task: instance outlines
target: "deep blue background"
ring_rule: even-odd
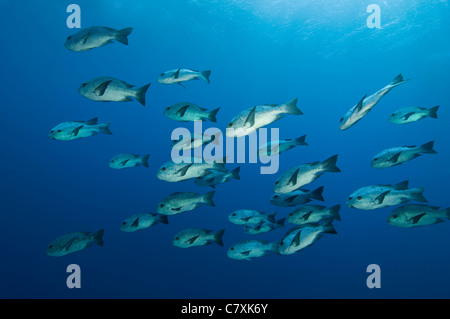
[[[346,197],[358,187],[410,180],[411,187],[423,186],[431,205],[450,207],[448,180],[450,176],[449,122],[450,14],[448,1],[364,1],[230,0],[75,1],[82,9],[82,26],[135,27],[127,46],[115,44],[82,53],[70,52],[63,47],[66,37],[75,31],[66,27],[66,6],[74,1],[0,1],[0,20],[2,25],[0,135],[1,150],[0,298],[450,298],[450,223],[414,229],[395,228],[385,221],[391,210],[361,211],[344,208]],[[181,124],[167,119],[162,112],[167,105],[186,100],[208,108],[220,107],[217,126],[222,129],[237,112],[258,104],[285,102],[297,96],[304,116],[288,116],[268,127],[280,127],[280,138],[293,138],[306,134],[309,145],[282,154],[280,172],[275,175],[259,175],[259,165],[249,163],[241,168],[241,180],[218,186],[214,199],[217,208],[204,207],[169,219],[170,223],[132,234],[118,231],[121,221],[132,214],[155,210],[160,200],[174,191],[209,191],[190,182],[168,183],[156,179],[156,170],[170,158],[170,133]],[[293,256],[269,256],[249,262],[232,260],[226,256],[226,249],[235,242],[252,237],[227,220],[228,213],[244,207],[286,216],[291,209],[272,206],[269,201],[275,179],[285,170],[295,165],[324,159],[339,153],[340,174],[325,174],[307,188],[325,185],[326,206],[342,203],[341,220],[334,223],[339,235],[327,235],[314,245]],[[76,90],[82,82],[101,75],[113,76],[139,86],[152,81],[145,108],[137,103],[97,103],[81,97]],[[369,159],[386,147],[422,144],[434,139],[438,155],[426,155],[398,167],[384,170],[371,169]],[[399,72],[412,81],[393,90],[356,126],[342,133],[338,128],[339,118],[363,97],[387,85]],[[54,238],[72,231],[94,231],[105,228],[104,248],[96,246],[61,258],[46,256],[45,249]],[[102,135],[71,142],[49,140],[48,131],[58,123],[71,120],[86,120],[98,116],[100,122],[110,122],[113,136]],[[225,229],[225,248],[214,245],[182,250],[171,245],[173,235],[186,227]],[[187,90],[177,85],[165,86],[155,81],[161,72],[180,67],[212,71],[210,85],[200,81],[186,82]],[[388,116],[400,107],[441,105],[437,120],[429,119],[403,126],[389,123]],[[115,153],[150,153],[150,167],[116,171],[108,167],[108,161]],[[73,262],[81,266],[83,288],[71,290],[66,287],[66,267]],[[366,288],[366,267],[373,263],[381,265],[382,289]],[[366,7],[373,2],[381,5],[382,29],[368,29]],[[263,235],[258,239],[279,240],[289,227]]]

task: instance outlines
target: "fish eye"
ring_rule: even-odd
[[[162,209],[165,205],[164,204],[160,204],[160,206]]]
[[[354,197],[349,197],[348,200],[352,200],[353,198]]]
[[[167,168],[163,167],[162,166],[161,171],[165,172],[163,171],[166,171],[166,169]]]
[[[50,133],[54,133],[54,129],[53,131],[52,129]]]
[[[361,200],[363,198],[361,196],[357,196],[357,200]]]
[[[340,121],[341,122],[345,119],[343,118],[341,118]]]
[[[49,248],[50,250],[53,246],[54,245],[49,245],[48,249]]]
[[[177,235],[177,237],[175,237],[175,240],[179,240],[180,239]]]
[[[278,185],[279,183],[279,181],[275,182],[275,185]]]
[[[396,215],[392,215],[392,216],[394,219],[398,217],[398,215],[394,214]]]
[[[289,216],[292,216],[293,214],[294,213],[289,213]]]
[[[283,246],[284,244],[282,240],[280,243],[280,246]]]
[[[374,161],[378,161],[379,159],[378,158],[374,158]]]
[[[232,216],[236,216],[236,213],[232,213]]]
[[[122,225],[126,225],[126,224],[125,220],[123,223],[122,221]]]
[[[160,76],[162,76],[166,73],[161,73]]]
[[[86,87],[87,84],[86,83],[82,83],[81,87],[82,85],[82,87]]]
[[[228,122],[228,126],[230,129],[233,125],[234,124],[230,122],[229,124]]]
[[[272,196],[275,198],[276,198],[280,197],[277,195]]]
[[[72,37],[73,36],[68,36],[67,40],[70,40]]]
[[[233,251],[234,249],[234,247],[231,247],[230,250]]]

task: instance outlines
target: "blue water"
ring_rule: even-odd
[[[449,207],[449,127],[450,14],[449,1],[370,1],[228,0],[76,1],[82,9],[82,28],[95,25],[117,28],[134,27],[127,46],[117,43],[82,53],[69,51],[63,46],[66,37],[76,31],[66,27],[66,7],[74,1],[0,1],[0,19],[2,27],[1,148],[0,298],[450,298],[450,222],[410,229],[395,228],[386,222],[392,208],[367,211],[346,208],[345,201],[351,192],[363,186],[410,181],[410,187],[425,187],[424,194],[432,206]],[[170,159],[171,131],[180,125],[192,129],[194,124],[171,121],[162,114],[165,107],[181,101],[190,101],[209,109],[220,107],[217,123],[205,122],[203,126],[223,128],[239,111],[260,104],[285,102],[298,96],[302,116],[289,116],[267,127],[279,127],[281,138],[293,138],[306,134],[308,144],[281,154],[279,172],[274,175],[259,175],[260,164],[241,164],[241,180],[219,185],[214,198],[217,207],[206,206],[169,218],[169,225],[160,224],[134,234],[118,231],[122,220],[136,213],[155,212],[159,200],[176,191],[209,192],[191,181],[169,183],[156,179],[157,168]],[[334,222],[338,235],[328,235],[299,253],[287,256],[272,255],[249,262],[229,259],[225,251],[235,242],[251,238],[278,241],[290,226],[259,236],[245,235],[240,227],[229,222],[226,216],[235,210],[245,208],[286,216],[293,209],[273,206],[269,202],[274,182],[284,170],[296,165],[325,159],[337,153],[341,173],[327,173],[305,188],[314,189],[324,184],[325,206],[342,205],[341,220]],[[106,74],[139,86],[151,82],[145,109],[138,103],[99,103],[85,99],[76,92],[82,82]],[[61,122],[94,118],[111,123],[112,136],[100,135],[68,143],[48,139],[49,130]],[[425,155],[397,167],[381,170],[372,169],[369,161],[378,152],[388,147],[423,144],[434,139],[438,155]],[[104,228],[104,248],[96,246],[60,258],[46,255],[47,244],[62,234],[77,231],[94,231]],[[339,118],[362,98],[386,85],[399,73],[412,80],[388,93],[368,115],[347,131],[339,131]],[[226,227],[223,248],[216,245],[183,249],[172,246],[171,240],[178,231],[190,227],[218,230]],[[210,85],[198,80],[185,83],[186,87],[158,84],[157,77],[162,72],[180,67],[212,71]],[[387,120],[393,111],[410,106],[430,107],[441,104],[438,120],[426,119],[407,125],[394,125]],[[108,167],[109,158],[119,153],[150,154],[150,168],[139,167],[117,171]],[[381,6],[381,29],[368,29],[366,7],[373,2]],[[68,289],[66,268],[70,263],[81,266],[81,289]],[[381,289],[369,289],[366,285],[368,264],[378,264],[381,269]]]

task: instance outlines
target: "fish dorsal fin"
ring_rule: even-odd
[[[199,238],[198,234],[197,236],[195,236],[186,240],[186,244],[187,243],[191,245],[195,242],[197,238]]]
[[[363,102],[365,99],[367,95],[365,95],[359,102],[356,107],[355,110],[355,111],[360,112],[362,110]]]
[[[382,204],[385,198],[390,192],[390,190],[386,191],[382,193],[373,200],[376,201],[379,203],[377,204]]]
[[[134,222],[133,222],[131,226],[134,227],[138,227],[139,223],[139,217],[137,217]]]
[[[307,221],[313,212],[312,210],[303,215],[302,219],[305,221]]]
[[[182,107],[175,113],[177,114],[181,117],[183,117],[184,116],[186,112],[189,107],[189,105],[186,105]]]
[[[289,180],[287,184],[288,185],[292,184],[294,187],[297,183],[297,179],[299,171],[299,169],[297,169],[294,173]]]
[[[408,120],[410,116],[411,116],[415,113],[413,112],[411,112],[406,114],[401,118],[404,120]]]
[[[107,81],[106,81],[101,84],[96,88],[95,88],[94,92],[96,96],[103,96],[108,86],[112,81],[113,80],[109,80]]]
[[[247,117],[245,121],[245,124],[247,124],[251,127],[254,126],[255,122],[255,116],[256,110],[256,106],[252,108]]]
[[[83,125],[76,127],[72,132],[73,135],[76,136],[78,135],[80,130],[83,126]]]
[[[178,79],[181,68],[177,70],[173,75],[174,80],[175,79]]]
[[[409,181],[403,181],[403,182],[390,186],[397,190],[404,190],[408,189]]]
[[[98,123],[98,118],[96,117],[87,121],[85,121],[85,124],[88,125],[97,125]]]
[[[193,164],[192,162],[191,164],[189,164],[185,166],[177,171],[177,175],[179,172],[180,176],[185,176],[188,170]]]
[[[401,154],[401,152],[399,152],[397,153],[391,157],[388,161],[394,163],[398,162],[399,157]]]
[[[422,217],[426,215],[426,213],[422,213],[408,219],[408,222],[413,224],[417,224]]]

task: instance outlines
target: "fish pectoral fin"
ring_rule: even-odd
[[[186,105],[182,107],[175,113],[177,114],[181,117],[183,117],[184,116],[186,112],[189,107],[189,105]]]
[[[182,207],[179,207],[175,208],[170,209],[173,211],[180,211]]]
[[[256,106],[252,108],[252,109],[249,113],[245,121],[245,125],[247,125],[248,123],[249,127],[250,127],[254,126],[255,122],[255,116],[256,110]]]
[[[298,195],[295,195],[291,196],[285,200],[286,202],[291,203],[294,201],[297,196]]]
[[[387,191],[382,193],[373,200],[378,202],[378,204],[382,204],[387,194],[388,195],[390,192],[390,190]]]
[[[195,236],[191,238],[190,238],[185,241],[185,243],[192,245],[199,236]]]
[[[244,251],[240,253],[244,256],[249,256],[251,252],[251,250],[247,251]]]
[[[129,159],[127,159],[123,161],[119,164],[122,166],[125,166],[129,161]]]
[[[426,215],[426,213],[422,213],[410,218],[406,221],[409,221],[407,222],[413,224],[417,224],[422,217]]]
[[[113,80],[108,80],[101,84],[96,88],[94,90],[94,94],[97,96],[103,96],[108,86],[112,81]]]
[[[65,251],[69,251],[70,249],[70,248],[75,241],[76,239],[76,237],[75,237],[71,239],[63,246],[63,250]]]
[[[388,161],[394,163],[398,162],[399,157],[401,154],[401,152],[399,152],[397,153],[391,157]]]
[[[287,184],[288,185],[292,184],[294,187],[297,183],[297,179],[299,171],[299,169],[297,169],[294,173],[289,180]]]
[[[179,170],[178,169],[177,174],[179,173],[180,175],[178,176],[185,176],[188,170],[193,164],[192,162],[191,164],[189,164],[185,166]]]
[[[179,75],[181,68],[179,69],[173,74],[173,78],[176,79],[180,78],[179,77]]]
[[[362,109],[363,103],[367,95],[365,95],[359,102],[356,107],[355,110],[355,111],[360,112]]]
[[[138,227],[139,225],[139,218],[138,216],[134,222],[133,222],[131,226],[134,227]]]
[[[300,245],[300,241],[301,231],[299,231],[294,238],[292,242],[292,244],[295,248],[296,247]]]
[[[177,84],[181,86],[186,89],[186,88],[181,82],[177,82]]]
[[[309,211],[309,212],[304,215],[303,215],[302,219],[305,221],[307,221],[310,217],[313,212],[314,211]]]
[[[90,35],[90,32],[88,32],[82,39],[82,44],[85,45],[86,44],[88,39]]]
[[[78,135],[80,130],[83,126],[82,124],[81,126],[79,126],[72,131],[72,133],[75,137],[76,136]]]
[[[404,120],[408,120],[410,116],[411,116],[415,113],[413,112],[411,112],[406,114],[401,118]]]
[[[241,219],[242,221],[247,222],[249,221],[247,220],[249,220],[253,217],[249,216],[251,217],[245,217]]]

